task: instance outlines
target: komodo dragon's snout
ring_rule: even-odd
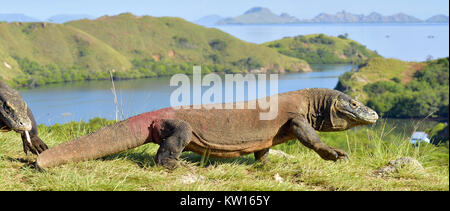
[[[337,99],[336,106],[336,111],[341,114],[342,118],[344,118],[354,126],[360,125],[373,124],[378,120],[378,116],[376,112],[358,101],[349,97],[349,96],[345,94],[341,94]]]

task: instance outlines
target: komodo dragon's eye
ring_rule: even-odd
[[[358,105],[355,101],[351,101],[350,104],[352,108],[357,108],[358,106]]]

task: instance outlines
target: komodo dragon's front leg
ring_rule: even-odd
[[[30,143],[27,139],[25,132],[21,132],[21,136],[23,143],[23,149],[26,154],[28,154],[28,152],[31,152],[35,154],[38,154],[48,149],[47,145],[38,137],[38,133],[37,124],[32,113],[29,107],[27,113],[32,123],[32,128],[29,132],[29,138],[30,136],[31,145]]]
[[[293,132],[301,143],[307,147],[313,150],[320,155],[320,157],[326,160],[331,160],[335,161],[339,159],[347,158],[348,154],[342,150],[331,147],[322,142],[314,129],[305,119],[301,117],[296,118],[292,119],[291,128]]]
[[[169,169],[174,169],[178,164],[178,160],[184,148],[188,145],[191,140],[192,134],[192,130],[190,126],[187,122],[177,119],[169,119],[164,121],[162,128],[161,135],[162,141],[156,155],[156,163],[165,167]]]

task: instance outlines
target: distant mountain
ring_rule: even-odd
[[[297,18],[286,13],[279,15],[273,13],[268,8],[258,7],[254,7],[247,11],[242,15],[236,17],[232,17],[220,20],[215,24],[276,24],[299,23],[411,23],[432,22],[437,23],[448,22],[448,17],[444,15],[436,15],[425,21],[404,13],[399,13],[388,16],[381,15],[381,13],[373,12],[368,15],[351,13],[344,10],[335,14],[322,13],[311,19],[306,19],[300,20]]]
[[[49,18],[46,21],[54,23],[63,23],[76,20],[86,19],[93,19],[94,17],[90,15],[82,14],[59,14],[61,15],[56,15]]]
[[[209,26],[214,25],[218,22],[224,19],[224,18],[218,15],[207,15],[209,16],[205,16],[195,21],[194,22],[194,23],[205,26]]]
[[[426,22],[431,23],[448,23],[449,21],[449,17],[445,15],[436,15],[434,16],[433,16],[426,20]]]
[[[286,13],[283,13],[279,16],[281,17],[288,23],[292,23],[297,22],[300,20],[298,19],[297,18]]]
[[[84,19],[86,18],[90,19],[94,19],[95,17],[89,15],[83,14],[59,14],[61,15],[56,15],[49,18],[45,20],[46,22],[57,23],[63,23],[71,21]],[[41,20],[22,14],[0,14],[0,21],[13,22],[41,22]]]
[[[339,12],[335,15],[325,13],[321,13],[311,20],[310,22],[323,23],[339,23],[354,22],[358,22],[364,18],[364,16],[362,15],[357,15],[343,11],[341,12]]]
[[[280,15],[275,14],[267,8],[259,7],[254,7],[247,11],[242,15],[232,18],[226,18],[216,23],[219,24],[278,24],[295,23],[300,21],[296,18],[286,13],[284,13]]]
[[[366,16],[362,14],[355,14],[343,11],[335,14],[335,15],[324,13],[322,13],[310,20],[305,20],[305,22],[322,23],[413,23],[424,22],[419,19],[409,15],[403,13],[399,13],[389,16],[384,16],[378,13],[374,12]]]
[[[13,22],[38,22],[39,20],[25,15],[23,14],[16,14],[10,13],[12,14],[0,14],[0,21]]]
[[[396,14],[391,16],[387,16],[387,21],[384,22],[396,22],[407,23],[409,22],[414,23],[419,22],[423,22],[423,21],[413,16],[408,15],[403,13],[398,13]]]

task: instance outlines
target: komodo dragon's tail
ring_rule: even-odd
[[[149,131],[143,131],[138,133],[132,132],[130,122],[128,119],[102,128],[95,132],[71,141],[60,144],[45,151],[38,156],[36,163],[39,168],[46,168],[64,164],[70,162],[77,162],[95,159],[130,149],[144,144],[148,142]]]

